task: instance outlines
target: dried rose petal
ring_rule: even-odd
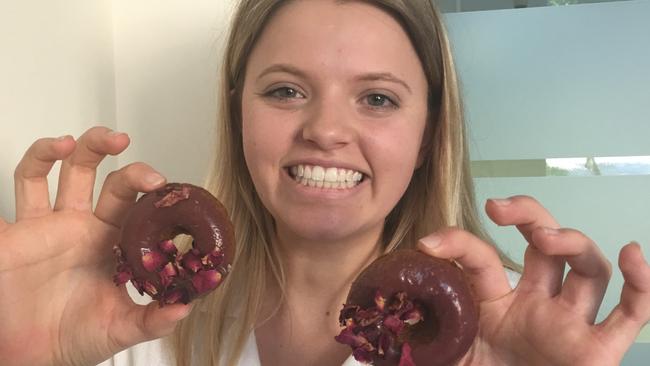
[[[158,201],[154,203],[155,208],[168,207],[172,206],[178,202],[188,199],[190,195],[190,187],[183,186],[178,189],[174,189],[170,191]]]
[[[160,282],[164,289],[165,288],[169,287],[173,282],[173,278],[165,275],[163,273],[159,273],[160,281]]]
[[[357,348],[362,347],[367,349],[369,344],[368,340],[364,336],[355,334],[350,328],[346,328],[338,335],[334,338],[339,342],[348,345],[352,347]]]
[[[213,268],[220,265],[223,262],[224,258],[224,253],[220,250],[218,248],[214,248],[216,249],[204,257],[204,264],[212,267]]]
[[[424,320],[422,310],[418,307],[414,307],[414,308],[405,313],[402,317],[403,321],[407,324],[412,326]]]
[[[133,277],[131,270],[127,268],[120,270],[118,266],[118,272],[114,275],[113,280],[116,285],[120,285],[125,283],[132,279]]]
[[[380,349],[378,349],[378,355],[383,356],[382,358],[386,360],[390,360],[394,364],[399,360],[401,353],[401,343],[396,338],[392,336],[388,333],[384,333],[380,339],[379,342]]]
[[[361,308],[357,305],[352,305],[346,304],[343,308],[340,313],[339,320],[340,325],[343,326],[348,326],[354,316],[360,309]]]
[[[173,242],[172,240],[164,240],[166,241],[161,241],[158,245],[161,251],[164,253],[169,255],[173,255],[177,254],[177,248]]]
[[[356,316],[356,320],[359,325],[363,327],[373,324],[379,321],[383,316],[381,312],[377,309],[362,309],[357,312]]]
[[[186,293],[180,289],[175,289],[166,293],[165,294],[164,299],[164,303],[169,304],[173,304],[179,302],[184,302],[187,300],[183,300],[186,298]]]
[[[411,347],[403,342],[405,333],[409,328],[418,323],[423,319],[422,309],[420,305],[410,300],[404,292],[399,292],[388,298],[377,292],[374,298],[374,306],[365,308],[352,304],[346,304],[341,311],[339,321],[346,328],[335,338],[338,342],[352,346],[354,358],[361,362],[371,362],[378,359],[404,362],[401,366],[412,366]]]
[[[412,358],[411,353],[411,348],[409,344],[405,342],[402,346],[401,353],[400,361],[399,362],[399,366],[415,366],[415,363]]]
[[[177,274],[176,266],[172,263],[170,262],[166,264],[160,272],[162,274],[168,277],[175,277]]]
[[[154,296],[158,294],[158,290],[156,286],[149,281],[147,280],[145,280],[143,284],[144,291],[151,296]]]
[[[166,288],[173,282],[173,278],[177,276],[177,272],[176,267],[174,263],[168,262],[159,273],[159,275],[161,282],[161,283],[165,289]]]
[[[357,361],[367,363],[371,363],[372,361],[372,352],[362,348],[355,348],[353,351],[353,356]]]
[[[204,293],[214,289],[219,285],[223,274],[216,270],[203,270],[196,273],[196,275],[192,278],[191,282],[198,294]]]
[[[116,273],[113,278],[114,283],[119,286],[127,282],[133,278],[132,270],[130,266],[126,262],[123,254],[120,248],[116,244],[113,248],[114,255],[116,256],[118,264]]]
[[[199,254],[198,250],[194,249],[185,253],[182,257],[181,263],[183,267],[195,273],[202,269],[203,265],[198,255]]]
[[[405,325],[404,322],[397,317],[393,315],[387,315],[384,319],[383,325],[390,330],[396,335],[400,334],[404,328]]]
[[[147,271],[152,272],[158,271],[167,260],[167,259],[161,252],[148,250],[147,252],[143,250],[142,257],[142,262],[143,266]]]
[[[389,311],[398,312],[402,312],[406,306],[411,305],[410,301],[407,301],[405,292],[397,292],[393,297],[390,305],[389,306]]]
[[[190,277],[188,275],[187,269],[186,271],[185,268],[177,265],[176,268],[178,273],[177,277],[182,278],[186,278]]]
[[[374,300],[376,306],[380,311],[384,311],[386,302],[386,298],[383,296],[379,290],[377,290],[375,295]]]

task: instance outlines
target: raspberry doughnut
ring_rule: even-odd
[[[114,248],[118,263],[114,283],[120,285],[130,280],[141,295],[147,293],[162,306],[179,302],[187,304],[195,298],[216,289],[230,271],[231,265],[234,255],[234,232],[232,224],[223,205],[205,189],[188,184],[171,183],[159,189],[143,195],[132,207],[125,217],[119,244]],[[193,236],[192,249],[180,254],[171,239],[180,234]]]
[[[478,328],[478,309],[460,268],[448,261],[431,257],[415,250],[400,250],[379,258],[366,268],[354,281],[338,320],[344,328],[336,338],[338,342],[351,346],[353,350],[353,355],[358,361],[380,366],[395,365],[403,366],[416,365],[451,365],[465,354],[475,338]]]

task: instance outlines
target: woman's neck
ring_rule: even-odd
[[[263,321],[256,332],[260,357],[271,364],[281,364],[292,359],[284,357],[298,357],[293,360],[314,357],[314,362],[327,360],[332,364],[338,364],[349,355],[349,348],[336,343],[333,338],[340,330],[338,323],[338,314],[342,307],[353,279],[364,268],[382,252],[380,229],[374,229],[352,238],[339,238],[335,241],[308,240],[280,232],[272,245],[277,249],[285,274],[284,298],[277,308],[278,302],[282,295],[281,289],[277,286],[272,285],[268,287]]]
[[[311,238],[302,238],[280,230],[273,244],[277,250],[286,276],[285,293],[287,302],[295,298],[298,303],[307,299],[312,299],[323,304],[334,301],[336,306],[340,306],[345,298],[352,280],[358,275],[360,271],[381,254],[382,250],[381,239],[382,228],[378,227],[361,232],[349,237],[339,238],[335,240],[315,240]]]

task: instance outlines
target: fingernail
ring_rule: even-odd
[[[557,229],[546,227],[544,227],[543,230],[546,235],[558,235],[560,231]]]
[[[114,136],[123,135],[126,133],[112,130],[107,133],[110,136]]]
[[[165,180],[165,178],[161,175],[157,173],[151,173],[146,174],[143,180],[147,183],[151,185],[157,185],[162,184]]]
[[[506,206],[511,204],[512,202],[511,200],[506,198],[507,199],[495,198],[491,198],[490,200],[494,203],[499,206]]]
[[[71,136],[69,135],[64,135],[62,136],[61,136],[57,138],[56,139],[60,141],[64,140],[69,137]]]
[[[191,303],[186,305],[181,305],[185,307],[178,313],[178,317],[177,321],[181,320],[185,318],[190,314],[193,309],[194,305],[195,304]]]
[[[438,247],[443,239],[439,236],[440,235],[434,234],[427,236],[420,239],[420,242],[427,248],[432,250]]]

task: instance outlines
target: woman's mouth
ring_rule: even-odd
[[[351,189],[364,180],[364,174],[358,171],[334,167],[325,168],[317,165],[312,165],[301,164],[289,167],[288,171],[291,177],[297,182],[305,186],[330,189]]]

